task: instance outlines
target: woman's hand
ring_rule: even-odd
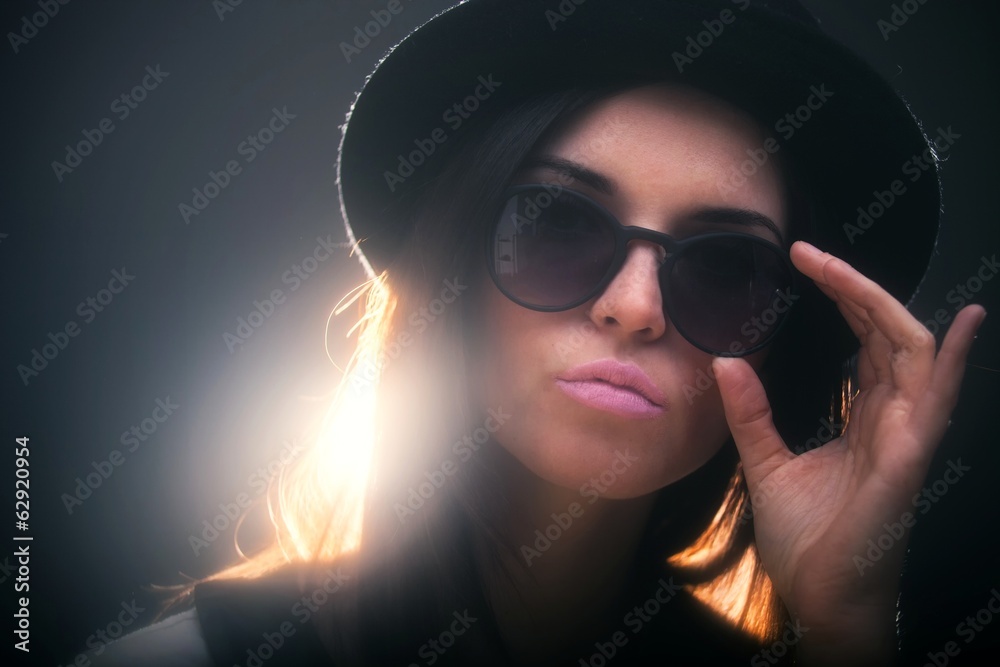
[[[890,664],[895,650],[895,612],[899,577],[909,532],[907,516],[914,516],[913,496],[920,491],[936,448],[942,438],[957,400],[968,353],[986,311],[979,306],[968,306],[958,313],[937,353],[934,338],[892,295],[842,261],[801,241],[792,246],[792,262],[834,301],[862,345],[858,355],[859,389],[843,436],[796,457],[776,432],[764,388],[745,360],[717,358],[713,362],[728,421],[741,458],[752,499],[759,499],[754,508],[755,541],[764,566],[789,611],[804,627],[799,654],[802,664]],[[870,543],[889,531],[893,543],[877,561],[866,561]]]

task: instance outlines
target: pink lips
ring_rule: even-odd
[[[648,376],[636,364],[620,362],[612,359],[603,359],[578,366],[561,373],[556,379],[557,386],[568,395],[584,405],[632,419],[648,419],[656,417],[669,409],[664,396]]]

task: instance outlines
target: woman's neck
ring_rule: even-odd
[[[491,450],[489,464],[496,473],[499,489],[512,489],[494,517],[507,550],[498,557],[506,567],[501,570],[495,550],[483,540],[477,541],[477,561],[484,578],[484,590],[495,611],[497,624],[515,664],[553,664],[567,657],[565,652],[588,646],[590,638],[599,638],[618,613],[622,593],[630,588],[635,557],[656,498],[656,493],[629,500],[606,500],[553,485],[535,476],[501,447]]]

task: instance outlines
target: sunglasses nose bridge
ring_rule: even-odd
[[[636,236],[624,240],[610,273],[598,294],[599,299],[609,298],[608,303],[615,304],[614,311],[629,302],[634,307],[639,304],[656,303],[659,310],[665,318],[666,314],[662,309],[663,300],[662,271],[668,257],[666,249],[657,239]]]
[[[604,296],[610,291],[616,291],[620,295],[624,293],[619,290],[639,290],[648,291],[655,288],[660,297],[656,301],[662,306],[664,301],[662,273],[672,253],[675,243],[673,238],[661,232],[644,227],[626,226],[619,223],[618,238],[619,245],[615,260],[600,294]],[[645,247],[654,254],[654,266],[634,266],[635,250],[642,254]],[[664,318],[669,317],[663,308],[662,313]],[[647,285],[644,281],[651,281]]]
[[[639,242],[643,245],[652,246],[657,254],[658,267],[662,267],[674,252],[675,246],[675,240],[667,234],[642,227],[623,227],[623,243],[627,254],[629,247]]]
[[[617,323],[617,327],[630,336],[638,333],[651,339],[662,336],[670,325],[663,307],[663,296],[660,282],[663,248],[657,244],[643,243],[633,243],[629,241],[625,246],[606,281],[596,294],[596,300],[588,312],[590,316],[598,326],[612,322]]]

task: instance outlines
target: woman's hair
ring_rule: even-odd
[[[379,638],[391,632],[394,640],[416,646],[443,628],[441,619],[457,609],[487,604],[473,552],[475,535],[493,544],[490,551],[501,571],[519,560],[496,527],[509,493],[475,448],[494,445],[480,442],[488,408],[501,415],[504,406],[483,406],[472,392],[468,374],[479,354],[477,278],[484,275],[484,228],[497,210],[503,191],[527,156],[559,123],[614,90],[566,90],[539,95],[487,119],[485,106],[473,130],[448,148],[446,167],[431,178],[417,170],[410,178],[421,179],[418,200],[392,212],[412,233],[390,267],[353,294],[360,307],[357,348],[313,448],[273,481],[267,500],[275,528],[273,545],[206,580],[261,576],[290,563],[351,563],[353,638],[346,622],[336,645],[390,651]],[[642,546],[642,554],[687,584],[696,597],[754,638],[769,642],[785,619],[783,609],[756,555],[749,497],[731,438],[713,459],[696,472],[660,491]],[[835,351],[842,343],[817,290],[804,287],[791,319],[774,342],[762,372],[779,431],[792,449],[838,436],[823,437],[822,417],[842,428],[851,393]],[[809,238],[821,212],[809,209],[802,183],[790,195],[791,238]],[[786,156],[782,168],[789,183],[795,156]],[[457,463],[446,475],[441,465],[448,460]],[[364,658],[378,665],[378,656],[367,652]]]

